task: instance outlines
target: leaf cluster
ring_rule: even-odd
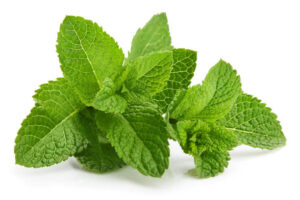
[[[244,144],[259,148],[273,149],[284,145],[286,140],[276,117],[266,105],[256,98],[244,93],[241,88],[240,78],[230,64],[222,60],[211,68],[202,84],[190,86],[196,65],[197,53],[192,50],[172,47],[167,18],[164,12],[153,17],[144,27],[138,30],[133,38],[131,49],[126,59],[123,52],[114,39],[95,23],[81,17],[67,16],[61,24],[57,41],[57,51],[64,77],[41,85],[33,97],[36,103],[34,107],[23,122],[15,141],[15,155],[16,163],[28,167],[44,167],[59,163],[73,156],[77,159],[84,169],[98,173],[108,172],[128,165],[145,175],[155,177],[161,177],[169,165],[169,154],[168,139],[177,140],[184,152],[194,157],[195,167],[191,172],[201,178],[213,177],[224,171],[230,159],[229,151],[239,145]]]

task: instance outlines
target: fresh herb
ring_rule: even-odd
[[[212,67],[202,84],[189,87],[195,70],[197,55],[195,51],[184,49],[176,49],[172,47],[166,15],[162,13],[154,16],[143,28],[138,30],[132,41],[132,46],[127,58],[116,42],[95,23],[81,17],[67,16],[61,24],[57,42],[57,50],[64,77],[40,86],[33,97],[36,103],[31,112],[23,122],[15,141],[15,155],[16,163],[28,167],[44,167],[59,163],[74,155],[85,170],[102,173],[129,165],[145,175],[156,177],[161,177],[169,165],[169,155],[168,138],[178,141],[184,152],[193,156],[196,168],[190,171],[201,178],[212,177],[224,171],[230,158],[229,151],[241,144],[264,149],[273,149],[284,145],[286,140],[274,113],[259,100],[242,92],[240,78],[230,64],[222,60]]]

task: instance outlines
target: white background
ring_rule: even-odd
[[[39,1],[6,1],[2,0],[0,4],[0,126],[0,199],[109,199],[113,198],[132,199],[290,199],[300,199],[299,189],[300,171],[300,129],[299,89],[300,85],[300,1],[262,1],[213,1],[166,0],[136,1],[87,1]],[[126,54],[130,47],[131,40],[138,27],[142,27],[152,16],[163,11],[167,13],[172,39],[172,44],[176,47],[190,48],[198,51],[197,69],[192,84],[201,83],[208,70],[221,58],[231,63],[241,76],[243,90],[260,98],[277,114],[287,138],[287,146],[273,151],[267,151],[240,146],[231,153],[232,159],[224,173],[214,178],[204,179],[196,179],[187,175],[186,171],[193,167],[193,158],[183,154],[177,144],[171,143],[170,167],[161,179],[145,177],[129,167],[110,173],[99,175],[81,170],[75,158],[48,168],[34,169],[14,165],[14,139],[22,121],[29,112],[34,103],[31,97],[39,85],[62,75],[55,48],[57,34],[60,24],[66,15],[79,15],[96,22],[117,41]]]

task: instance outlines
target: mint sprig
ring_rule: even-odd
[[[46,167],[62,162],[73,156],[77,159],[84,169],[98,173],[104,173],[128,165],[145,175],[160,178],[168,168],[170,151],[168,145],[168,139],[177,140],[184,152],[193,156],[196,168],[190,171],[200,178],[214,177],[225,170],[230,159],[230,151],[240,144],[266,149],[272,149],[283,146],[286,140],[275,114],[258,99],[242,92],[240,78],[230,64],[222,60],[212,67],[201,85],[190,86],[196,65],[197,53],[192,50],[172,47],[166,14],[162,13],[152,17],[145,26],[137,31],[132,41],[132,46],[127,58],[114,39],[95,23],[81,17],[67,16],[60,27],[57,42],[57,50],[64,77],[41,85],[33,97],[36,102],[35,106],[22,124],[15,141],[15,155],[16,163],[28,167]]]

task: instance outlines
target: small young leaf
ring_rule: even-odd
[[[124,112],[127,105],[127,103],[125,99],[116,93],[116,87],[113,82],[110,78],[106,78],[103,82],[103,86],[100,91],[96,94],[95,98],[93,101],[92,106],[98,110],[106,112],[115,113],[120,113]]]
[[[170,73],[172,69],[172,51],[164,51],[162,52],[158,52],[146,55],[137,59],[132,62],[128,63],[127,68],[128,72],[127,77],[125,84],[129,90],[134,91],[138,89],[142,89],[150,94],[151,96],[161,91],[165,87],[170,76]]]
[[[225,152],[212,151],[214,152],[205,151],[199,156],[194,157],[194,161],[196,168],[189,172],[193,174],[200,178],[206,178],[213,177],[224,171],[224,170],[228,165],[228,161],[230,160],[230,156],[228,152],[224,151]]]
[[[187,89],[187,88],[190,84],[192,78],[194,74],[194,71],[196,66],[197,54],[195,51],[184,49],[173,49],[173,61],[172,70],[170,74],[170,77],[165,88],[159,93],[156,94],[153,98],[159,106],[163,113],[167,112],[166,111],[168,106],[173,99],[178,89]]]
[[[77,95],[75,95],[65,79],[60,78],[56,81],[51,81],[47,84],[43,84],[34,96],[37,103],[31,112],[23,122],[16,139],[15,151],[16,163],[28,167],[40,167],[49,166],[65,160],[69,157],[83,150],[87,143],[87,142],[83,136],[85,130],[80,121],[78,113],[84,106],[79,100]]]
[[[226,151],[231,150],[238,145],[238,141],[236,136],[232,132],[223,127],[217,125],[213,123],[209,123],[198,120],[196,121],[186,120],[184,121],[179,121],[177,124],[177,131],[178,135],[177,137],[181,146],[185,153],[195,156],[199,156],[205,151]]]
[[[264,149],[273,149],[285,145],[286,139],[282,132],[280,123],[277,119],[276,115],[272,113],[270,108],[266,107],[266,105],[256,98],[246,94],[243,94],[239,96],[231,110],[228,114],[221,119],[216,122],[225,127],[229,130],[233,131],[237,136],[240,142],[247,145]]]
[[[80,98],[86,105],[90,106],[95,97],[95,96],[102,87],[104,79],[108,77],[114,80],[121,70],[124,58],[124,54],[116,42],[95,23],[92,22],[81,17],[67,16],[64,20],[60,27],[60,32],[58,33],[57,50],[61,64],[61,68],[65,77],[76,90]]]
[[[230,64],[220,60],[215,66],[211,68],[204,81],[203,82],[202,86],[198,85],[194,86],[186,91],[178,91],[180,93],[176,99],[177,102],[172,102],[169,110],[170,114],[170,118],[179,120],[190,119],[199,119],[207,121],[215,121],[223,116],[229,112],[236,99],[241,92],[241,85],[239,76],[236,75],[236,71],[232,69]]]
[[[97,173],[102,173],[116,169],[120,168],[126,164],[118,157],[118,156],[114,149],[109,142],[105,136],[105,134],[100,131],[97,127],[95,119],[95,114],[97,111],[91,108],[81,111],[80,115],[81,123],[85,126],[86,130],[85,132],[85,136],[88,140],[88,146],[81,152],[75,155],[77,159],[86,170]]]
[[[164,13],[160,13],[162,14],[154,15],[151,19],[142,29],[138,29],[132,41],[132,44],[130,53],[129,53],[127,61],[132,61],[141,56],[142,56],[155,52],[165,50],[171,50],[172,48],[171,44],[171,40],[166,14]]]
[[[102,112],[98,112],[96,116],[98,127],[105,131],[110,142],[118,154],[127,164],[141,172],[142,174],[156,177],[160,177],[168,167],[169,161],[168,162],[169,152],[167,137],[166,126],[156,106],[146,102],[142,103],[135,103],[131,102],[123,114],[106,114]]]

